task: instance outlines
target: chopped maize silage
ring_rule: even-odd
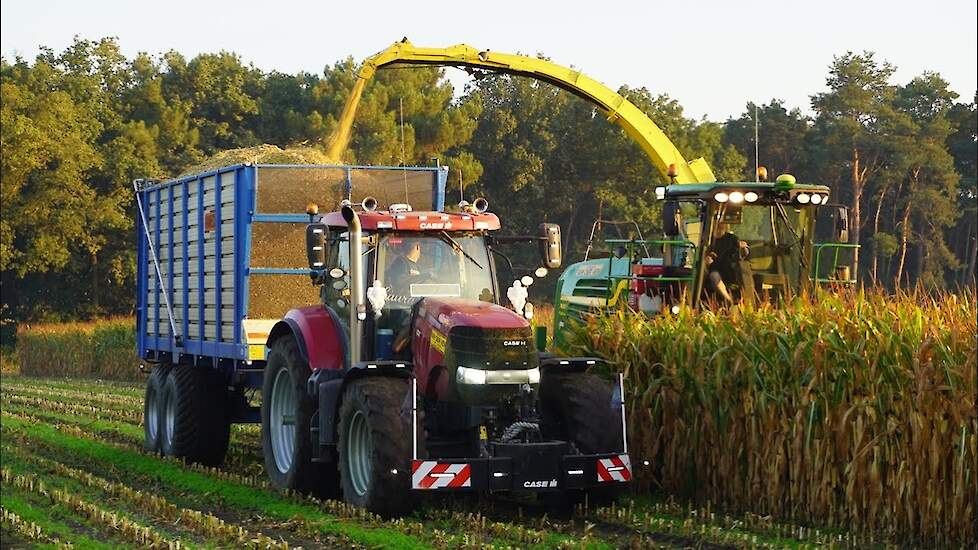
[[[245,163],[278,164],[342,164],[340,161],[330,158],[326,153],[319,149],[307,146],[290,147],[285,149],[269,144],[263,144],[257,146],[231,149],[219,152],[197,164],[191,166],[184,169],[181,176],[199,173],[231,165]]]

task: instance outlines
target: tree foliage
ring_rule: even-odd
[[[126,58],[114,39],[76,40],[61,53],[44,48],[34,60],[17,59],[0,61],[2,134],[0,248],[4,318],[28,319],[88,316],[131,311],[135,266],[132,179],[173,176],[223,149],[261,145],[324,147],[355,82],[356,63],[349,57],[324,68],[321,74],[262,72],[230,52],[204,53],[189,59],[177,52]],[[721,181],[753,179],[755,112],[761,140],[756,144],[759,161],[774,175],[784,172],[832,187],[834,199],[852,206],[855,239],[866,247],[859,261],[864,281],[892,286],[922,283],[931,286],[974,284],[976,247],[976,102],[961,103],[939,75],[927,72],[902,85],[893,81],[894,67],[869,52],[847,53],[832,60],[826,80],[827,91],[812,96],[813,117],[774,98],[765,104],[749,103],[742,115],[721,123],[688,118],[677,99],[643,88],[622,87],[619,92],[649,115],[688,159],[703,156]],[[365,89],[354,128],[348,162],[386,165],[443,163],[450,166],[449,197],[486,195],[514,233],[531,233],[543,220],[562,224],[566,262],[578,260],[586,250],[595,219],[635,221],[635,226],[602,226],[598,238],[640,232],[651,239],[659,230],[659,210],[652,189],[665,179],[623,131],[578,97],[538,81],[499,74],[482,75],[459,92],[436,67],[381,70]],[[531,262],[513,250],[513,260]]]

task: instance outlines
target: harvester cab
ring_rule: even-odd
[[[829,188],[820,185],[798,184],[791,175],[781,175],[776,182],[714,183],[675,184],[656,188],[656,195],[662,202],[662,239],[648,240],[640,238],[607,240],[608,258],[588,259],[567,268],[558,280],[554,323],[558,349],[565,341],[568,321],[598,310],[624,305],[646,314],[677,313],[684,307],[713,307],[761,301],[778,302],[818,285],[846,286],[856,283],[851,277],[847,251],[858,245],[848,243],[848,213],[843,206],[829,205]],[[820,212],[833,220],[834,235],[830,242],[815,242],[815,225]]]
[[[319,215],[310,207],[311,222],[307,227],[307,251],[313,284],[321,285],[322,305],[290,311],[277,333],[273,329],[266,378],[285,370],[304,381],[297,414],[310,414],[305,433],[271,422],[270,469],[277,468],[280,456],[291,460],[302,475],[271,477],[282,487],[301,489],[313,470],[334,468],[345,501],[382,513],[403,511],[411,490],[527,491],[555,496],[555,501],[570,504],[590,493],[611,494],[632,476],[624,433],[623,380],[609,382],[588,371],[599,362],[594,358],[554,357],[536,346],[526,289],[534,280],[528,273],[507,284],[497,275],[497,260],[509,261],[493,249],[495,243],[524,241],[539,246],[541,266],[533,271],[539,277],[560,266],[560,231],[556,224],[541,224],[537,235],[496,236],[501,224],[482,199],[449,212],[413,211],[409,204],[392,204],[383,209],[370,197],[357,207],[345,201],[340,211]],[[287,451],[304,447],[274,434],[281,430],[308,441],[308,458]],[[267,394],[273,412],[276,400],[286,402],[273,387]],[[315,331],[289,330],[290,326],[316,325]],[[286,348],[298,345],[294,358]]]

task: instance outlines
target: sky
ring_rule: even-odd
[[[243,1],[233,2],[169,0],[165,2],[24,0],[0,3],[0,53],[9,61],[18,55],[32,60],[41,45],[60,51],[77,35],[90,40],[114,35],[127,56],[176,50],[189,57],[205,52],[232,51],[264,71],[320,73],[324,67],[349,56],[359,61],[406,36],[417,46],[446,46],[463,42],[477,48],[509,53],[544,54],[557,64],[572,66],[614,89],[624,84],[670,95],[682,104],[688,117],[722,121],[743,112],[748,101],[766,103],[774,97],[810,113],[810,95],[824,90],[828,67],[834,56],[868,49],[897,67],[893,83],[904,83],[927,70],[941,74],[964,100],[971,101],[978,86],[978,13],[975,0],[912,2],[901,0],[738,1],[550,2],[539,1],[421,2],[357,1],[345,2]],[[460,90],[469,77],[452,68],[449,76]]]

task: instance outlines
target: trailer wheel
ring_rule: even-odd
[[[313,463],[314,450],[311,429],[311,421],[316,414],[318,404],[307,394],[306,385],[311,370],[301,356],[295,340],[289,336],[278,339],[272,344],[264,377],[261,414],[262,422],[262,440],[264,459],[269,478],[276,487],[333,498],[338,495],[338,475],[335,464]]]
[[[540,397],[543,416],[542,430],[545,437],[570,441],[584,454],[595,454],[621,451],[623,442],[620,409],[612,407],[613,386],[599,376],[588,373],[560,373],[546,372],[541,380]],[[609,504],[621,493],[621,487],[616,484],[612,486],[591,488],[585,492],[564,492],[565,503],[571,506],[586,501],[589,506],[601,506]]]
[[[162,451],[163,396],[164,385],[170,369],[170,365],[155,365],[152,369],[147,381],[144,397],[144,413],[143,417],[144,431],[144,448],[147,452],[158,453]]]
[[[367,377],[352,382],[345,390],[339,416],[338,444],[341,484],[345,501],[373,512],[387,516],[402,514],[411,508],[410,479],[411,435],[410,424],[400,414],[409,386],[404,379],[380,377]]]
[[[161,434],[161,447],[164,455],[212,466],[219,465],[224,459],[228,447],[230,426],[227,416],[225,389],[220,382],[219,374],[206,367],[195,367],[181,365],[171,369],[163,387]]]

